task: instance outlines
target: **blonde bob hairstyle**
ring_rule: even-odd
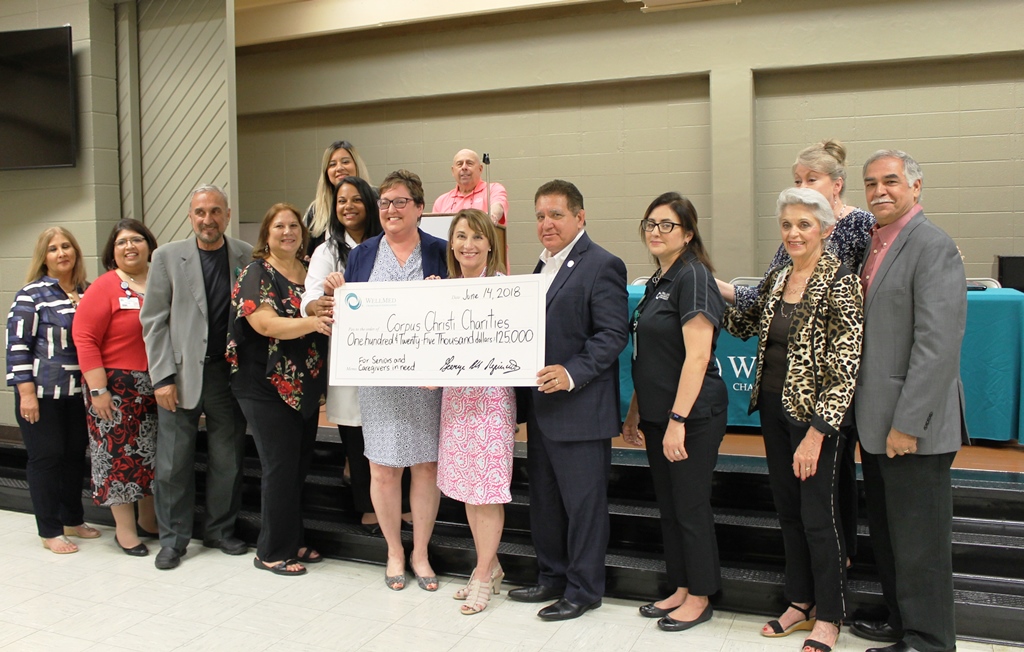
[[[267,259],[269,255],[269,232],[271,223],[276,215],[284,211],[289,211],[293,213],[298,221],[301,231],[301,245],[296,251],[295,257],[300,260],[304,260],[310,237],[309,229],[305,225],[298,208],[291,204],[280,202],[271,206],[265,214],[260,227],[257,241],[254,247],[252,255],[254,259]]]
[[[86,286],[86,275],[82,251],[79,244],[73,234],[63,227],[56,226],[45,229],[38,237],[33,253],[26,279],[26,283],[33,283],[46,275],[48,270],[46,262],[46,257],[50,243],[56,235],[60,235],[66,238],[72,246],[76,255],[76,259],[71,278],[74,287],[78,290],[84,290]]]
[[[495,276],[499,268],[499,263],[494,251],[497,235],[496,228],[488,215],[479,209],[461,209],[452,219],[448,233],[447,261],[448,273],[449,278],[463,278],[461,266],[455,257],[452,242],[455,234],[455,230],[461,220],[465,220],[468,226],[474,233],[482,235],[487,241],[489,246],[485,271],[485,276]]]
[[[833,182],[842,179],[839,194],[841,198],[844,194],[846,187],[846,148],[839,140],[829,139],[811,145],[800,152],[792,167],[794,175],[797,165],[802,165],[821,174],[827,174]]]

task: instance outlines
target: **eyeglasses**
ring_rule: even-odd
[[[114,243],[115,247],[120,248],[125,248],[130,242],[133,246],[138,247],[144,243],[146,243],[146,238],[139,236],[134,237],[117,239]]]
[[[391,200],[387,199],[381,199],[377,201],[378,208],[382,211],[388,210],[393,204],[396,209],[403,209],[408,203],[414,200],[411,198],[406,198],[400,197]]]
[[[641,219],[641,227],[644,231],[649,233],[654,231],[656,227],[660,233],[665,234],[670,233],[676,227],[682,228],[683,224],[666,221],[658,222],[648,219]]]

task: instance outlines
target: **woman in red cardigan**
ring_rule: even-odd
[[[89,390],[86,397],[92,471],[93,500],[96,504],[110,506],[116,525],[115,542],[122,551],[131,556],[147,556],[149,551],[139,537],[155,537],[157,529],[151,489],[156,449],[157,414],[139,316],[145,293],[150,257],[157,244],[150,230],[135,219],[122,219],[114,227],[103,251],[102,260],[108,271],[92,284],[78,306],[73,335],[83,376]],[[136,504],[138,508],[138,522],[135,515]]]

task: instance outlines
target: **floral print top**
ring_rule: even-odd
[[[233,287],[226,357],[232,368],[232,387],[239,398],[266,398],[275,394],[291,407],[305,414],[317,412],[326,399],[327,377],[327,337],[314,333],[290,340],[262,336],[253,329],[246,318],[264,304],[269,304],[280,317],[301,318],[300,306],[304,286],[291,281],[264,260],[255,260],[244,268]]]

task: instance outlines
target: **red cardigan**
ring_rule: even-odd
[[[138,309],[121,309],[120,299],[126,298],[125,290],[121,288],[121,280],[114,270],[102,275],[87,289],[78,306],[72,331],[82,373],[99,367],[129,371],[148,371],[148,364]],[[138,297],[136,293],[132,291],[132,297]]]

